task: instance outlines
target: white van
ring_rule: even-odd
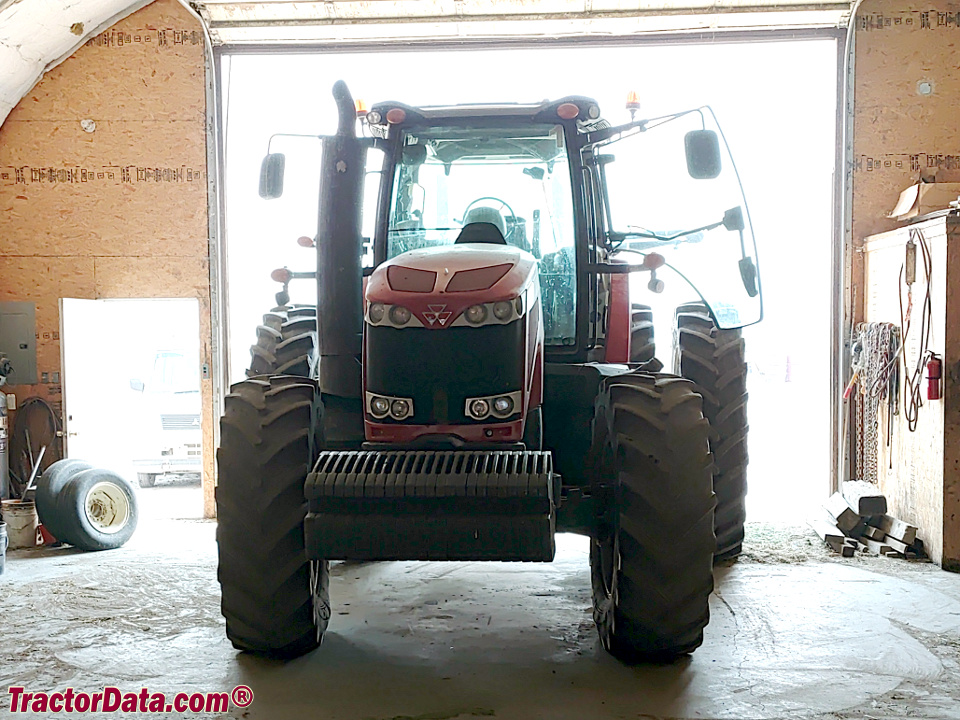
[[[153,487],[159,475],[195,476],[198,481],[202,472],[202,448],[200,380],[194,354],[174,350],[157,352],[149,381],[131,380],[130,387],[143,395],[142,415],[146,424],[134,462],[140,487]]]

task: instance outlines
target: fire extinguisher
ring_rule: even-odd
[[[927,400],[937,400],[941,398],[942,359],[932,351],[928,357],[926,366],[927,370]]]

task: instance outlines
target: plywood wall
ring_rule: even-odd
[[[960,3],[941,0],[908,3],[901,0],[864,0],[855,19],[855,58],[853,132],[853,218],[852,295],[854,320],[872,319],[899,323],[895,276],[903,257],[902,246],[881,251],[875,242],[871,269],[865,268],[863,248],[868,236],[893,230],[902,224],[886,218],[902,190],[923,178],[960,179],[960,129],[955,106],[960,93]],[[945,354],[945,399],[921,410],[922,433],[909,434],[902,427],[894,430],[894,467],[882,481],[891,495],[895,510],[930,528],[935,545],[941,532],[943,565],[960,570],[960,397],[950,398],[960,392],[960,322],[954,309],[960,293],[960,250],[953,232],[948,238],[940,237],[933,275],[943,284],[937,287],[934,313],[941,331],[934,351]]]
[[[61,385],[53,380],[61,371],[59,298],[198,298],[200,308],[201,362],[211,365],[211,342],[207,212],[206,123],[203,37],[198,22],[175,0],[158,0],[91,40],[46,76],[16,107],[0,128],[0,300],[23,300],[37,304],[38,373],[47,373],[47,383],[11,388],[20,397],[39,395],[58,407],[62,401]],[[202,380],[206,513],[213,514],[213,409],[211,381]]]
[[[920,175],[960,171],[960,127],[956,120],[956,103],[960,93],[960,3],[937,0],[917,2],[898,0],[864,0],[855,19],[855,62],[853,140],[853,246],[859,249],[867,236],[896,228],[899,223],[885,218],[895,204],[901,190],[918,181]],[[854,285],[862,289],[863,271],[862,254],[854,255]],[[863,292],[857,298],[857,319],[862,318]],[[923,94],[926,83],[932,92]]]

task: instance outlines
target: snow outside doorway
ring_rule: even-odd
[[[81,459],[119,474],[131,482],[137,493],[141,520],[167,518],[200,518],[203,510],[201,485],[202,459],[199,339],[199,307],[196,299],[102,300],[62,299],[62,329],[64,408],[67,457]]]
[[[746,330],[750,419],[748,519],[803,523],[806,506],[827,496],[829,485],[830,306],[833,178],[836,136],[837,40],[825,39],[699,45],[581,46],[543,48],[389,52],[361,54],[225,55],[223,59],[226,218],[229,289],[230,380],[243,379],[255,328],[280,287],[268,279],[271,269],[314,270],[316,254],[295,244],[298,235],[315,236],[317,217],[319,143],[308,138],[277,137],[271,151],[287,154],[284,197],[267,203],[256,195],[260,164],[272,133],[332,134],[337,114],[329,90],[337,79],[345,79],[355,96],[370,105],[385,100],[427,105],[494,102],[533,102],[576,94],[597,98],[604,117],[616,124],[630,120],[624,105],[628,91],[636,91],[642,104],[638,115],[649,117],[709,103],[716,112],[742,178],[757,241],[765,304],[765,320]],[[671,368],[673,307],[696,297],[681,278],[662,273],[668,289],[661,297],[646,291],[646,278],[637,278],[633,301],[656,307],[658,357]],[[290,285],[293,302],[314,303],[315,286],[307,280]]]

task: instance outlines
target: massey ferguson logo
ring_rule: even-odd
[[[446,305],[428,305],[428,310],[423,313],[423,316],[431,326],[437,322],[442,326],[449,320],[453,313],[449,311],[446,311]]]

